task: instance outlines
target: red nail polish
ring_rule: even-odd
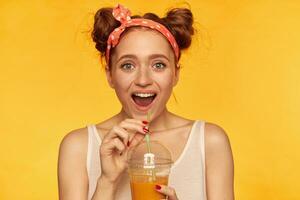
[[[161,186],[159,185],[155,185],[155,188],[158,190],[162,189],[161,188]]]
[[[127,144],[128,148],[130,146],[130,142],[128,140]]]
[[[149,131],[146,127],[143,127],[143,131],[146,133],[150,132]]]
[[[142,121],[143,124],[148,124],[148,121]]]

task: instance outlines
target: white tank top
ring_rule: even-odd
[[[203,121],[196,120],[193,125],[187,142],[181,154],[171,168],[171,173],[169,177],[169,186],[174,188],[179,199],[200,200],[206,200],[205,170],[205,157],[204,134],[204,130],[205,122]],[[88,199],[89,200],[91,199],[95,191],[97,185],[97,181],[101,173],[101,167],[100,163],[99,150],[101,143],[101,138],[100,138],[95,125],[88,125],[88,140],[87,163],[87,170],[89,182]],[[122,176],[116,195],[116,200],[131,200],[131,195],[129,177],[125,171]]]

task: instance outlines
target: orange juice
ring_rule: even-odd
[[[150,141],[150,146],[148,142],[143,142],[129,150],[127,157],[128,167],[128,171],[130,179],[131,191],[132,200],[156,200],[165,199],[166,197],[157,191],[155,185],[168,185],[168,179],[171,169],[172,162],[171,155],[168,149],[167,149],[157,141]]]
[[[158,200],[166,198],[165,195],[164,195],[160,193],[155,190],[155,185],[167,185],[168,183],[168,176],[162,177],[155,177],[155,181],[151,181],[152,177],[146,176],[132,176],[130,181],[131,187],[132,200]]]

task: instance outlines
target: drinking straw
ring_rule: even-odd
[[[149,132],[148,132],[145,137],[147,145],[148,153],[151,153],[150,141],[150,137]],[[149,123],[150,119],[150,114],[151,116],[150,111],[148,111],[147,116],[147,120]]]
[[[147,145],[148,153],[151,153],[150,138],[150,133],[149,135],[150,130],[146,135],[145,137]],[[154,169],[150,169],[150,171],[152,175],[152,181],[155,181],[156,179],[156,174]],[[150,111],[148,111],[147,116],[147,121],[150,122],[150,119],[151,115]]]

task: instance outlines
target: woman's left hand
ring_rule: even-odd
[[[164,185],[156,185],[156,191],[167,196],[167,200],[178,200],[178,197],[177,196],[174,188]]]

